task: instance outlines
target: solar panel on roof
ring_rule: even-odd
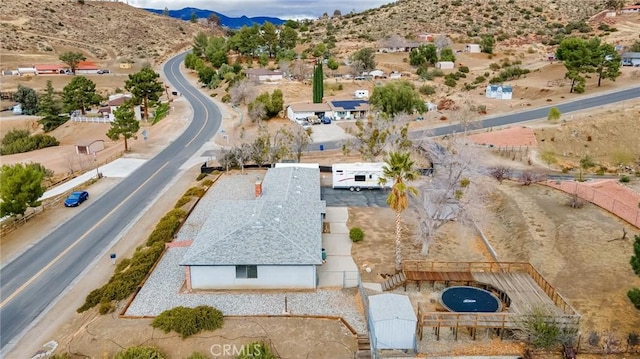
[[[342,108],[346,110],[354,110],[359,106],[364,104],[368,104],[366,100],[347,100],[343,101],[333,101],[331,102],[334,107],[338,107]]]

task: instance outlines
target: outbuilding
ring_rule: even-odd
[[[466,44],[465,47],[464,51],[466,52],[473,53],[479,53],[481,52],[481,48],[479,44]]]
[[[448,61],[440,61],[435,64],[435,67],[438,69],[444,70],[445,69],[454,69],[455,65],[454,62]]]
[[[86,155],[91,155],[103,150],[104,150],[104,140],[89,140],[91,141],[82,142],[76,145],[76,153]]]
[[[376,352],[380,350],[411,350],[416,351],[416,334],[417,318],[412,305],[408,296],[398,294],[387,293],[377,295],[369,296],[369,305],[368,309],[369,327],[370,335],[373,347]]]

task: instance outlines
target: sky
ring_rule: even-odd
[[[270,16],[285,19],[318,18],[325,12],[331,15],[337,9],[346,14],[352,11],[358,12],[392,2],[392,0],[297,0],[120,0],[136,7],[160,9],[167,8],[171,10],[191,7],[216,11],[227,16],[238,17],[245,15],[249,17],[260,16]]]

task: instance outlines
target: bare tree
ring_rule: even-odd
[[[254,122],[259,122],[263,119],[265,118],[267,112],[265,106],[262,102],[258,102],[256,101],[251,107],[248,112],[248,115],[250,119]]]
[[[359,60],[355,60],[350,63],[349,70],[350,68],[350,73],[352,76],[356,76],[361,75],[364,71],[365,69],[365,65],[363,61]]]
[[[237,82],[230,88],[230,94],[231,100],[234,105],[246,104],[254,100],[256,96],[256,89],[254,83],[246,79]]]
[[[490,170],[489,174],[493,177],[501,184],[502,184],[505,179],[509,179],[511,175],[511,168],[510,168],[506,166],[498,166]]]
[[[407,46],[407,40],[403,37],[397,34],[393,34],[389,38],[382,41],[382,47],[384,47],[392,49],[398,49],[403,48]]]
[[[354,128],[350,128],[345,131],[353,137],[344,141],[342,145],[342,150],[344,154],[348,154],[352,151],[358,151],[363,160],[373,161],[380,157],[385,155],[388,150],[405,151],[411,148],[412,144],[408,137],[408,126],[410,117],[404,114],[399,114],[392,118],[387,117],[383,115],[370,115],[365,119],[360,119],[356,120]]]
[[[302,154],[307,147],[312,141],[311,135],[313,130],[310,128],[305,129],[300,126],[296,126],[291,132],[291,136],[292,150],[297,162],[301,162],[300,161]]]
[[[271,142],[269,157],[271,164],[276,163],[285,158],[291,155],[291,133],[284,127],[280,127],[274,134],[272,138],[270,144]]]
[[[270,151],[270,135],[266,124],[260,124],[258,127],[258,135],[252,144],[252,159],[257,165],[261,167],[268,159]]]
[[[235,151],[232,149],[227,149],[223,148],[220,152],[220,153],[218,161],[223,168],[227,171],[232,168],[237,166],[237,162],[235,156]]]
[[[75,151],[70,151],[66,153],[65,152],[64,158],[66,163],[68,167],[68,173],[71,174],[75,172],[75,165],[77,161],[77,156],[78,156]]]
[[[446,35],[442,34],[440,34],[435,37],[433,42],[437,49],[438,53],[444,49],[447,48],[451,48],[452,44],[452,40],[447,37]]]
[[[306,79],[311,76],[313,70],[311,66],[302,60],[295,60],[290,67],[291,73],[295,80],[301,81]]]
[[[466,95],[462,95],[462,98],[459,103],[459,108],[453,113],[452,118],[453,120],[458,122],[459,126],[462,128],[464,137],[466,138],[468,130],[478,127],[481,123],[476,122],[478,113],[478,106]]]
[[[422,196],[413,202],[411,212],[416,223],[416,241],[422,245],[421,255],[427,255],[430,246],[435,240],[441,227],[451,220],[472,222],[477,213],[482,210],[485,194],[482,186],[479,182],[481,175],[478,165],[478,158],[477,151],[454,138],[448,141],[444,146],[430,139],[423,140],[418,146],[422,148],[422,152],[434,165],[434,172],[432,177],[426,178],[417,186]]]
[[[281,60],[280,62],[279,60],[278,67],[279,69],[284,72],[288,75],[292,66],[292,63],[286,60]]]
[[[519,181],[523,184],[522,185],[526,186],[543,181],[546,177],[542,174],[537,173],[530,171],[523,171],[520,175]]]
[[[235,160],[240,167],[242,175],[244,173],[244,166],[248,163],[252,156],[253,149],[251,145],[247,143],[243,143],[233,148],[232,152],[235,158]]]

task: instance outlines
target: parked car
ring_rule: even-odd
[[[100,74],[109,74],[110,72],[110,70],[106,69],[100,69],[102,70],[98,70],[97,73]]]
[[[323,117],[322,119],[322,123],[325,124],[331,124],[331,118],[327,117]]]
[[[89,198],[89,196],[88,192],[84,191],[77,191],[72,193],[68,196],[64,202],[65,207],[74,207],[78,206]]]

